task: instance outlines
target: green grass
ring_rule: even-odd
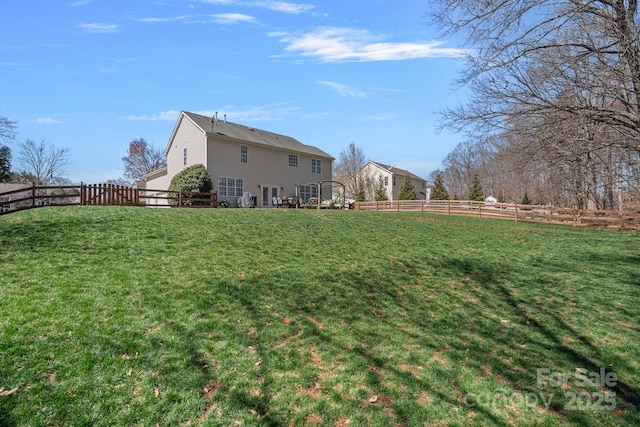
[[[415,426],[430,425],[640,425],[640,234],[631,232],[404,213],[285,210],[211,210],[68,207],[31,210],[0,217],[0,390],[20,389],[12,395],[0,398],[0,426],[88,425],[193,426],[266,425]],[[590,374],[603,369],[618,376],[612,387],[593,386],[574,376],[578,367]],[[538,369],[573,375],[561,385],[538,376]]]

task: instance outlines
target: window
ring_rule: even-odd
[[[318,197],[318,187],[314,185],[303,185],[299,186],[299,197],[305,202],[307,202],[309,198],[314,197]]]
[[[385,176],[384,179],[384,186],[388,186],[388,180],[389,182],[388,177],[389,176]]]
[[[183,165],[186,166],[187,166],[187,147],[184,147],[183,150]]]
[[[321,160],[317,159],[312,159],[312,173],[317,174],[321,174]]]
[[[243,179],[239,178],[223,177],[219,177],[219,184],[218,182],[219,194],[220,196],[237,197],[241,197],[243,194]]]
[[[241,145],[240,148],[240,162],[243,163],[248,163],[248,146],[244,145]]]
[[[298,156],[296,155],[289,154],[289,166],[292,167],[298,167]]]

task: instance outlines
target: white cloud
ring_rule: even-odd
[[[138,22],[151,23],[167,23],[174,22],[197,23],[212,23],[228,25],[231,24],[235,24],[244,22],[247,23],[255,23],[256,19],[255,17],[243,14],[235,13],[226,13],[224,14],[200,15],[183,15],[174,17],[158,18],[142,18],[137,20]]]
[[[139,22],[154,23],[176,22],[183,21],[188,19],[191,17],[188,15],[183,15],[181,16],[174,17],[160,18],[144,18],[136,20]]]
[[[218,120],[224,120],[224,114],[228,121],[236,123],[258,122],[290,119],[294,117],[301,118],[307,117],[301,115],[301,108],[293,105],[288,102],[283,102],[266,105],[240,108],[230,104],[223,106],[216,110],[206,110],[192,111],[197,114],[212,117],[218,112]],[[132,115],[121,117],[125,120],[134,121],[177,121],[181,111],[173,110],[169,110],[164,112],[148,115]]]
[[[211,15],[210,16],[213,22],[220,24],[235,24],[244,22],[249,23],[257,22],[255,18],[251,16],[237,13],[229,13],[225,14],[221,14]]]
[[[79,24],[78,27],[87,32],[94,33],[106,33],[115,32],[119,30],[120,26],[116,24],[92,23],[88,23],[86,24]]]
[[[218,0],[200,0],[202,3],[218,5],[231,5],[255,8],[261,8],[284,13],[293,14],[301,14],[309,12],[315,8],[315,6],[310,4],[295,3],[282,1],[261,0],[255,1]]]
[[[461,49],[439,47],[445,43],[439,41],[429,42],[405,42],[401,43],[393,42],[386,42],[384,37],[375,35],[368,31],[348,28],[322,27],[311,32],[299,35],[290,34],[282,35],[274,35],[282,42],[287,44],[285,51],[293,53],[298,53],[303,56],[316,58],[323,62],[358,62],[381,61],[396,61],[423,58],[446,57],[461,57],[465,51]]]
[[[151,115],[131,115],[124,117],[125,120],[136,121],[176,121],[180,115],[180,111],[171,110],[166,111]]]
[[[357,91],[353,89],[346,85],[340,83],[327,81],[318,80],[316,83],[327,87],[332,90],[336,92],[340,95],[344,97],[362,98],[366,98],[367,96],[366,92]]]
[[[270,10],[291,14],[301,14],[309,12],[316,7],[314,5],[306,4],[299,4],[287,2],[279,1],[256,1],[254,2],[248,2],[247,5],[252,6],[261,7]]]
[[[52,117],[48,116],[49,117],[44,117],[38,118],[34,121],[38,124],[46,125],[55,124],[62,124],[63,122]]]
[[[87,5],[93,2],[93,0],[79,0],[69,4],[70,7],[75,7]]]
[[[218,114],[218,119],[221,121],[226,113],[227,120],[236,123],[257,122],[289,119],[298,115],[301,109],[286,102],[260,106],[256,106],[239,109],[232,105],[227,105],[217,110]],[[210,116],[214,115],[217,111],[211,111],[208,110],[196,112],[199,114]]]

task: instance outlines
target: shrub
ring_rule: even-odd
[[[211,192],[213,185],[212,180],[203,164],[199,164],[188,167],[173,177],[168,190],[188,192],[198,192],[202,193]],[[189,200],[189,198],[183,197],[183,204],[188,205],[208,205],[210,202],[206,200]],[[172,193],[169,200],[169,205],[178,205],[178,194]],[[195,197],[199,199],[205,198],[204,196]]]

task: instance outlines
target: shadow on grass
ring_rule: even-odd
[[[519,319],[518,327],[519,331],[509,337],[512,348],[517,348],[523,338],[528,348],[536,348],[526,359],[533,359],[527,364],[520,357],[517,370],[512,369],[511,363],[493,361],[495,368],[508,383],[520,388],[533,392],[540,391],[532,385],[536,383],[537,368],[548,369],[552,372],[557,372],[573,374],[577,368],[585,369],[590,373],[599,373],[601,368],[614,373],[616,369],[623,368],[631,372],[634,368],[619,357],[614,367],[596,344],[562,318],[558,310],[546,310],[543,304],[535,304],[534,299],[547,297],[563,299],[564,289],[554,294],[553,289],[564,285],[545,277],[529,277],[521,275],[514,275],[502,266],[491,266],[484,260],[475,260],[467,258],[464,260],[452,258],[442,261],[442,267],[455,276],[469,278],[481,288],[480,292],[494,301],[498,314],[509,319]],[[640,390],[635,386],[618,377],[616,385],[610,389],[630,410],[637,410],[640,406]],[[502,334],[497,330],[482,328],[473,328],[473,334],[485,340],[491,340]],[[577,422],[588,422],[583,411],[564,411],[563,416]],[[635,262],[634,257],[620,255],[615,257],[617,265],[624,265],[628,267]],[[566,265],[549,265],[549,274],[566,273]],[[638,279],[628,275],[625,285],[634,286],[638,284]],[[551,406],[558,413],[562,412],[564,401],[557,402]],[[594,256],[589,263],[607,263],[610,261]],[[518,280],[517,285],[508,285],[508,280]],[[588,312],[597,308],[590,306],[583,309]],[[587,331],[590,325],[581,325]],[[630,319],[635,317],[627,313]],[[523,382],[523,370],[526,375]],[[483,355],[477,354],[479,360]],[[551,291],[552,295],[544,294]],[[601,291],[593,290],[596,294]]]

